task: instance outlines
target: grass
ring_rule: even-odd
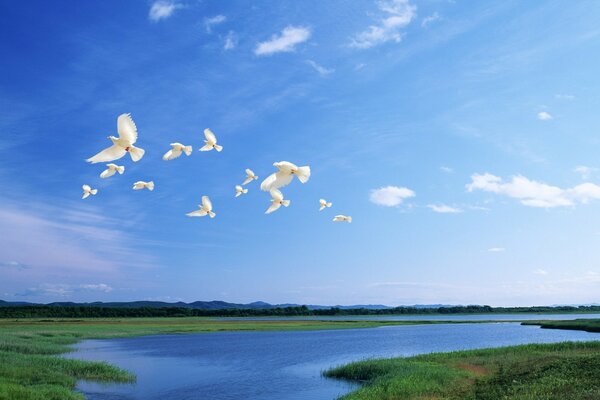
[[[160,334],[174,334],[229,331],[269,331],[368,328],[381,326],[471,322],[467,321],[362,321],[274,320],[261,321],[251,320],[213,320],[205,318],[132,318],[128,319],[22,319],[16,320],[0,319],[0,400],[66,400],[83,399],[82,395],[73,391],[78,380],[91,380],[103,382],[134,382],[136,377],[126,371],[102,362],[92,362],[60,358],[56,355],[72,351],[72,345],[81,340]]]
[[[547,329],[555,329],[576,330],[580,330],[590,332],[600,332],[600,319],[575,319],[577,320],[554,321],[532,321],[522,322],[523,325],[538,325],[542,328]]]
[[[430,354],[411,357],[360,361],[326,371],[325,376],[365,383],[363,387],[343,397],[344,400],[438,399],[485,400],[499,399],[534,400],[566,399],[573,400],[590,400],[600,398],[600,342],[566,342],[557,344],[538,344],[489,349]]]

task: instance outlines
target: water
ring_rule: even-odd
[[[321,320],[372,320],[395,321],[434,320],[449,321],[447,320],[474,321],[490,320],[501,321],[547,320],[597,319],[600,319],[600,314],[586,313],[575,314],[571,313],[563,314],[518,314],[514,313],[508,314],[475,314],[429,315],[425,314],[419,315],[389,315],[325,316],[273,317],[232,317],[218,318],[222,320]]]
[[[89,340],[78,344],[76,352],[67,356],[71,358],[106,361],[135,373],[137,377],[136,384],[101,384],[81,381],[77,387],[91,400],[170,400],[203,399],[222,400],[249,399],[272,400],[331,400],[355,388],[351,384],[321,377],[321,371],[333,366],[372,357],[386,357],[433,352],[502,346],[529,343],[545,343],[572,340],[597,340],[600,336],[596,333],[576,331],[541,329],[535,326],[522,326],[517,323],[495,323],[491,324],[457,324],[398,326],[361,329],[311,331],[251,332],[232,332],[152,336],[105,340]]]

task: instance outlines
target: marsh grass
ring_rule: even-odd
[[[430,354],[411,357],[360,361],[326,371],[325,376],[365,383],[360,389],[343,397],[344,400],[399,399],[438,399],[493,400],[498,399],[533,400],[567,399],[572,400],[591,400],[600,398],[600,342],[567,342],[556,344],[526,345],[501,348]]]

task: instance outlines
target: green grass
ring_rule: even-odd
[[[77,380],[91,380],[105,382],[133,382],[136,378],[128,372],[102,362],[91,362],[59,358],[58,355],[72,350],[72,345],[81,340],[90,339],[110,338],[156,334],[174,334],[229,331],[257,331],[368,328],[381,326],[448,323],[452,321],[363,321],[273,320],[262,321],[250,320],[213,320],[205,318],[131,318],[129,319],[22,319],[18,320],[0,319],[0,400],[40,399],[47,400],[83,399],[81,395],[73,391]]]
[[[526,345],[501,348],[430,354],[411,357],[360,361],[326,371],[325,376],[365,383],[360,389],[343,397],[344,400],[432,399],[475,400],[509,399],[520,400],[548,400],[552,399],[589,400],[600,398],[600,342],[567,342],[556,344]]]
[[[574,320],[554,321],[532,321],[522,322],[523,325],[538,325],[542,328],[547,329],[555,329],[576,330],[580,330],[590,332],[600,332],[600,319],[578,319]]]

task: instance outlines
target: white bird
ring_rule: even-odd
[[[213,218],[217,215],[211,210],[213,209],[212,204],[208,196],[202,196],[202,202],[199,206],[199,210],[187,213],[186,215],[190,217],[202,217],[208,215],[211,217],[209,218]]]
[[[248,192],[248,189],[244,189],[242,186],[238,185],[236,185],[235,188],[236,192],[235,197],[239,197],[240,195],[245,194]]]
[[[82,200],[83,199],[85,199],[91,195],[96,195],[98,191],[97,189],[92,189],[89,185],[85,184],[82,186],[83,192]]]
[[[283,195],[278,189],[273,189],[269,191],[272,197],[271,203],[272,202],[271,206],[266,210],[265,214],[269,214],[277,210],[283,205],[284,207],[288,207],[292,201],[288,200],[284,200]]]
[[[327,202],[325,199],[321,199],[319,200],[320,206],[319,212],[326,208],[330,208],[332,205],[332,203],[331,202]]]
[[[341,215],[337,215],[333,218],[333,222],[346,222],[351,223],[352,221],[352,217],[350,216]]]
[[[122,114],[118,117],[117,124],[117,128],[119,137],[110,136],[108,137],[114,144],[90,158],[86,160],[91,163],[108,162],[122,158],[128,152],[134,162],[138,161],[143,157],[145,152],[143,149],[133,146],[136,143],[138,136],[136,125],[132,119],[130,114]]]
[[[222,151],[223,147],[217,144],[217,139],[213,132],[209,129],[208,128],[204,130],[204,135],[206,139],[205,141],[204,139],[205,144],[201,149],[200,147],[200,151],[209,151],[213,149],[214,149],[218,152]]]
[[[249,183],[253,180],[257,180],[258,178],[258,176],[254,174],[254,173],[252,170],[248,169],[245,170],[247,176],[245,181],[241,184],[244,185],[245,185]]]
[[[163,160],[172,160],[181,156],[182,152],[186,154],[186,156],[190,156],[192,152],[192,146],[186,146],[180,143],[171,143],[170,145],[172,148],[162,156]]]
[[[297,176],[301,183],[305,183],[309,180],[311,172],[309,166],[298,167],[297,165],[286,161],[281,161],[273,164],[279,171],[266,178],[261,184],[261,190],[265,191],[269,191],[272,189],[277,189],[285,186],[292,182],[294,176]]]
[[[146,182],[144,181],[138,181],[133,184],[133,190],[141,190],[145,188],[151,191],[153,191],[155,186],[153,181]]]
[[[107,169],[100,174],[100,178],[108,178],[114,175],[118,172],[118,173],[122,175],[125,171],[125,167],[123,166],[119,166],[113,163],[106,164],[107,168]]]

